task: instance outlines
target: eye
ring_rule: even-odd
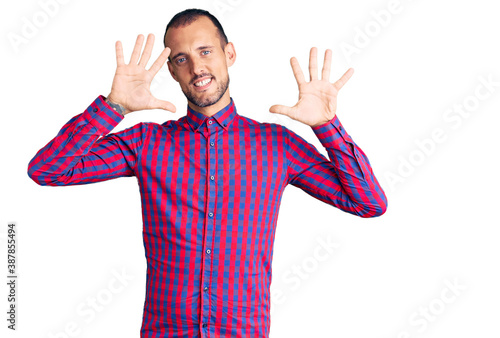
[[[181,63],[185,61],[185,58],[183,57],[181,57],[177,59],[176,62],[177,64]]]
[[[208,50],[205,50],[203,51],[202,52],[203,55],[206,55],[212,52]]]

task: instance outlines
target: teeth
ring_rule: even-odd
[[[199,87],[203,86],[207,84],[211,81],[211,79],[207,79],[199,82],[196,82],[194,85],[198,87]]]

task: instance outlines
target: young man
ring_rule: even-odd
[[[144,226],[144,241],[147,260],[147,286],[141,337],[267,337],[270,329],[270,296],[271,268],[275,230],[282,193],[289,183],[318,199],[344,211],[362,217],[377,217],[385,212],[387,203],[385,195],[373,173],[367,157],[346,132],[335,114],[337,93],[353,73],[351,68],[335,83],[329,83],[331,51],[326,51],[321,80],[318,76],[316,48],[311,49],[309,65],[310,81],[306,82],[296,59],[292,58],[291,65],[299,87],[299,100],[294,107],[272,106],[270,112],[287,115],[310,126],[328,152],[330,161],[297,134],[278,124],[258,122],[238,114],[233,100],[230,96],[228,69],[236,60],[236,52],[216,18],[203,10],[187,10],[176,15],[167,26],[164,41],[166,47],[148,71],[145,67],[151,55],[154,36],[149,34],[142,56],[143,35],[139,35],[129,63],[125,64],[120,41],[116,43],[117,70],[108,97],[99,96],[83,113],[72,118],[51,141],[36,154],[29,164],[28,174],[39,185],[66,185],[85,184],[127,176],[136,176],[140,187]],[[175,111],[174,104],[154,98],[149,91],[150,82],[168,59],[168,70],[188,99],[187,114],[178,120],[162,123],[141,123],[117,133],[109,133],[127,114],[134,111],[157,108]]]

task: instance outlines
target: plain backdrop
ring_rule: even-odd
[[[162,40],[166,24],[175,13],[190,7],[207,9],[219,18],[238,55],[230,72],[230,91],[240,114],[259,121],[284,124],[328,155],[310,128],[288,118],[268,113],[272,104],[294,105],[299,92],[288,60],[296,55],[307,77],[309,48],[318,46],[320,66],[325,48],[333,51],[331,82],[335,81],[351,66],[356,72],[339,93],[337,115],[357,145],[367,154],[373,169],[388,198],[388,211],[381,217],[366,219],[353,216],[311,197],[297,187],[289,186],[283,195],[274,246],[271,317],[271,337],[411,338],[416,337],[499,337],[500,287],[498,231],[498,144],[500,72],[499,19],[495,4],[488,0],[407,0],[269,1],[255,0],[165,1],[27,0],[0,4],[1,40],[1,174],[0,245],[1,255],[0,318],[2,337],[139,337],[145,291],[146,263],[144,254],[140,197],[135,177],[121,178],[95,184],[61,187],[40,187],[27,176],[28,161],[74,116],[84,111],[97,96],[109,94],[116,66],[114,43],[122,41],[127,62],[138,34],[157,36],[149,67],[163,49]],[[142,121],[159,123],[185,115],[187,103],[177,83],[171,78],[165,65],[152,83],[153,94],[176,104],[178,113],[156,110],[130,113],[112,132],[117,132]],[[17,223],[18,249],[17,331],[7,330],[6,237],[8,222]]]

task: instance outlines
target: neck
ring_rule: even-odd
[[[210,117],[218,112],[228,105],[231,101],[230,95],[229,93],[229,89],[228,89],[218,102],[210,106],[202,107],[200,107],[196,105],[189,101],[188,102],[189,107],[194,110],[205,115],[205,116]]]

